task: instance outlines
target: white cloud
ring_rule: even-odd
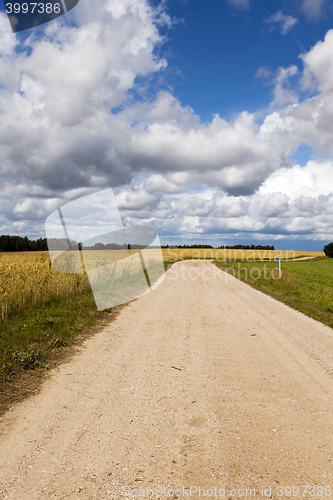
[[[289,207],[288,205],[289,199],[287,195],[280,192],[276,192],[269,195],[265,201],[260,214],[265,217],[269,218],[270,217],[276,217],[280,216],[287,211]]]
[[[277,11],[277,12],[266,19],[265,20],[266,23],[279,25],[281,34],[283,35],[287,35],[291,29],[295,26],[298,21],[298,19],[290,15],[286,15],[281,11]]]
[[[250,7],[249,0],[227,0],[233,7],[241,9],[247,9]]]
[[[122,211],[126,221],[136,221],[149,220],[158,230],[165,241],[179,241],[183,238],[201,242],[207,236],[221,242],[221,238],[229,238],[236,233],[241,238],[256,238],[267,239],[271,242],[285,237],[306,238],[329,240],[332,235],[333,199],[332,186],[324,182],[333,164],[328,162],[320,163],[311,160],[304,168],[296,164],[290,168],[282,168],[270,175],[257,192],[249,196],[228,196],[216,187],[207,188],[202,191],[190,193],[160,192],[150,193],[156,200],[145,207],[141,207],[136,211]],[[139,191],[149,184],[149,177],[138,186]]]
[[[277,75],[275,79],[274,98],[274,103],[279,106],[283,106],[290,103],[294,103],[298,101],[298,96],[296,92],[290,88],[290,79],[298,74],[298,67],[294,65],[287,68],[280,68]]]
[[[146,192],[142,185],[141,187],[135,189],[129,190],[124,190],[116,196],[117,205],[120,210],[137,210],[150,208],[150,204],[151,204],[155,201],[153,196]]]
[[[0,48],[0,56],[12,56],[14,51],[15,46],[17,43],[16,35],[13,35],[12,31],[9,24],[7,15],[0,11],[0,41],[1,39]]]
[[[90,6],[89,14],[85,11],[88,5],[80,3],[73,11],[77,15],[79,27],[69,26],[60,21],[55,21],[48,26],[40,38],[31,38],[26,42],[32,51],[30,55],[21,51],[13,55],[9,66],[5,57],[1,59],[0,79],[3,87],[0,91],[0,105],[2,117],[0,125],[0,152],[2,176],[17,176],[18,172],[28,180],[61,189],[66,189],[80,185],[95,185],[102,182],[107,178],[116,184],[129,178],[130,173],[114,153],[114,142],[122,133],[121,120],[117,120],[110,114],[109,109],[122,103],[126,98],[128,89],[132,87],[136,76],[149,74],[162,68],[167,64],[152,53],[161,40],[156,25],[156,12],[148,6],[145,0],[124,0],[121,4],[114,0]],[[131,133],[127,125],[126,134]]]
[[[333,30],[329,30],[326,35],[324,41],[319,41],[309,52],[301,56],[303,62],[305,66],[303,78],[303,86],[305,89],[312,88],[317,84],[319,91],[324,94],[331,94],[333,91],[333,62],[332,58],[333,42]]]
[[[193,117],[190,111],[182,116],[182,120],[177,120],[178,112],[174,115],[175,119],[157,119],[152,122],[148,120],[133,128],[130,144],[126,144],[126,150],[128,158],[132,157],[131,164],[152,170],[161,170],[166,173],[185,171],[189,173],[182,178],[188,183],[190,178],[205,183],[217,185],[228,192],[237,193],[249,193],[256,189],[266,177],[286,159],[286,148],[276,141],[276,137],[271,135],[266,122],[260,128],[256,125],[253,114],[245,112],[240,114],[234,122],[229,123],[216,115],[210,124],[199,124]],[[160,95],[155,104],[158,110],[160,97],[165,101],[165,95]],[[177,183],[176,177],[172,177],[172,181]]]
[[[183,191],[183,187],[175,184],[171,182],[163,176],[159,174],[155,174],[150,176],[145,183],[145,189],[149,192],[156,193],[160,192],[169,193],[175,193]]]
[[[216,114],[210,123],[203,123],[189,106],[185,107],[169,92],[160,92],[153,100],[132,103],[127,92],[135,86],[135,78],[162,71],[166,63],[155,50],[163,41],[158,31],[158,22],[170,22],[162,10],[156,11],[144,0],[99,0],[98,8],[82,1],[73,11],[76,23],[68,25],[62,20],[51,23],[25,42],[30,51],[26,52],[14,35],[4,39],[0,68],[0,106],[2,117],[0,125],[1,223],[4,231],[42,232],[43,219],[64,202],[100,188],[123,186],[117,190],[117,199],[125,219],[153,223],[162,235],[229,234],[233,232],[273,235],[280,238],[294,230],[297,236],[308,226],[302,220],[312,218],[313,232],[321,238],[333,232],[326,214],[332,214],[333,170],[331,161],[312,160],[303,168],[289,160],[303,141],[311,145],[320,153],[333,154],[332,134],[333,130],[333,31],[301,58],[305,66],[302,73],[294,66],[279,69],[274,78],[274,101],[259,125],[255,114],[244,111],[228,122]],[[301,102],[295,79],[300,75],[304,90],[314,91],[316,95]],[[121,105],[123,110],[113,115],[109,109]],[[4,17],[0,17],[0,29],[5,30]]]
[[[303,11],[306,15],[309,20],[316,19],[317,19],[322,16],[325,8],[327,4],[327,0],[302,0],[302,9]]]

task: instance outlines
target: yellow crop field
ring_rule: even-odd
[[[49,258],[49,254],[46,250],[45,252],[39,251],[27,251],[25,252],[0,252],[0,264],[4,264],[6,263],[11,264],[21,262],[33,261],[43,256],[48,259]]]
[[[56,296],[67,297],[77,295],[90,288],[87,274],[68,274],[55,271],[52,267],[48,252],[21,252],[7,253],[0,253],[0,318],[5,319],[12,314],[18,312],[28,305],[39,306],[48,303]],[[297,252],[285,251],[251,250],[205,249],[177,249],[169,248],[162,250],[164,261],[174,260],[184,258],[247,260],[264,259],[272,260],[276,257],[283,259],[294,259],[301,255],[313,257],[324,256],[324,252]],[[95,264],[97,256],[101,258],[101,264],[114,259],[118,260],[128,256],[127,251],[93,251],[91,255]],[[89,251],[84,258],[89,261]],[[150,255],[154,254],[155,250],[151,248]],[[160,255],[160,250],[156,249],[156,255]]]
[[[322,252],[293,251],[265,250],[253,250],[231,249],[185,249],[169,248],[163,250],[164,261],[186,258],[213,259],[224,260],[222,259],[237,260],[262,260],[266,259],[273,260],[276,258],[293,260],[299,256],[317,257],[326,255]]]
[[[0,318],[5,319],[11,315],[20,311],[28,305],[35,306],[39,306],[47,303],[57,296],[72,296],[90,288],[89,282],[86,274],[66,274],[57,272],[53,269],[47,252],[22,252],[18,253],[0,253]]]

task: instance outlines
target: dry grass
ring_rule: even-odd
[[[49,253],[45,251],[46,252],[36,251],[37,252],[32,251],[29,251],[25,252],[0,252],[0,264],[12,264],[20,262],[20,263],[30,261],[36,260],[36,258],[44,256],[44,257],[49,258]]]

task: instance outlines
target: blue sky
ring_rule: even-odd
[[[280,0],[262,1],[253,1],[248,8],[236,8],[222,0],[169,0],[166,4],[166,10],[174,22],[172,27],[163,31],[167,39],[160,51],[169,62],[165,72],[165,86],[171,85],[175,96],[185,105],[190,105],[203,121],[210,121],[213,114],[218,113],[225,119],[230,119],[243,110],[254,112],[266,107],[272,100],[272,86],[260,77],[256,77],[259,68],[265,67],[274,73],[281,67],[295,65],[302,69],[302,62],[299,57],[300,53],[309,51],[326,33],[333,26],[333,13],[330,7],[326,6],[319,18],[308,19],[304,11],[291,2],[284,2]],[[281,34],[281,23],[267,21],[278,12],[293,17],[297,22],[285,35]]]
[[[0,162],[1,188],[0,233],[43,237],[45,219],[54,209],[75,198],[103,188],[114,188],[124,222],[151,225],[157,229],[163,243],[201,242],[216,245],[244,242],[274,244],[277,248],[319,250],[333,238],[332,218],[333,208],[332,126],[333,120],[333,6],[329,0],[297,0],[286,2],[279,0],[167,0],[163,2],[143,0],[80,0],[79,5],[64,17],[14,36],[5,14],[0,12],[0,100],[2,112],[0,123]]]

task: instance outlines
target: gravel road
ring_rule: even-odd
[[[328,488],[333,486],[333,331],[218,270],[211,262],[187,261],[174,265],[166,274],[165,280],[157,289],[126,306],[114,322],[85,342],[75,357],[50,373],[40,393],[17,405],[0,420],[0,498],[18,500],[61,499],[122,499],[133,487],[139,498],[148,498],[152,491],[174,498],[202,498],[206,496],[229,499],[250,497],[249,489],[254,489],[256,497],[286,498],[284,487],[300,487],[298,498],[330,497]]]

